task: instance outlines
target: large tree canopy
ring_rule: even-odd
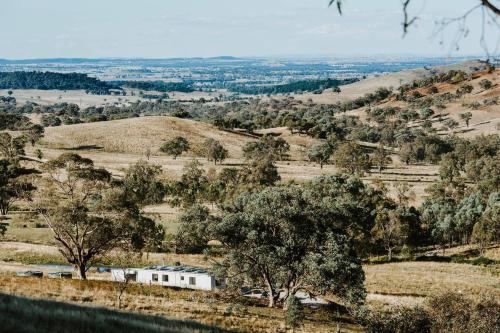
[[[230,203],[225,205],[221,217],[214,219],[210,227],[211,238],[219,241],[225,250],[224,260],[216,267],[223,270],[233,283],[251,282],[267,289],[269,294],[269,306],[274,306],[278,299],[277,290],[284,290],[283,299],[286,305],[287,298],[302,289],[313,294],[334,294],[349,304],[363,303],[365,297],[364,276],[358,256],[351,241],[351,237],[338,223],[343,215],[342,208],[327,207],[332,201],[319,202],[310,189],[295,185],[291,186],[272,187],[250,193],[244,193]],[[348,223],[355,224],[355,220]]]
[[[35,207],[52,231],[59,246],[59,250],[69,263],[74,265],[82,279],[86,279],[86,272],[90,266],[111,250],[120,247],[140,249],[163,238],[163,230],[141,215],[134,202],[127,198],[122,188],[115,186],[111,180],[111,175],[105,169],[95,168],[91,160],[72,153],[66,153],[44,164],[45,176],[36,196]]]

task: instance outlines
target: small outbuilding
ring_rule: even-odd
[[[224,282],[216,279],[214,275],[209,273],[206,269],[186,266],[153,266],[144,268],[129,268],[111,269],[112,280],[122,282],[126,280],[138,283],[152,285],[156,285],[168,287],[174,287],[209,291],[224,288],[225,286]]]

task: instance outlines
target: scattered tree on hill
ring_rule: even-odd
[[[472,113],[471,112],[468,112],[464,113],[460,113],[459,116],[465,123],[467,127],[469,127],[469,123],[472,117]]]
[[[219,141],[212,139],[207,139],[204,144],[206,157],[209,161],[214,161],[214,164],[221,163],[228,157],[228,153],[227,149],[225,149]]]
[[[168,192],[173,198],[170,202],[175,205],[181,205],[185,207],[189,207],[194,205],[203,201],[207,186],[208,186],[208,182],[206,174],[199,161],[194,160],[184,167],[183,174],[180,181],[172,182],[168,188]]]
[[[25,135],[29,143],[34,147],[37,142],[43,137],[44,133],[44,129],[41,125],[35,124],[30,127],[25,133]]]
[[[354,174],[362,175],[366,172],[370,172],[371,165],[369,157],[363,150],[361,146],[354,142],[350,141],[343,144],[336,150],[333,156],[334,164],[340,169],[348,172]]]
[[[8,133],[4,132],[0,134],[0,156],[6,159],[11,160],[16,159],[20,155],[24,155],[25,153],[24,149],[25,145],[25,138],[21,136],[15,137],[12,136]]]
[[[491,81],[487,79],[482,79],[479,83],[480,87],[484,90],[488,90],[492,88],[493,85]]]
[[[393,251],[397,246],[402,245],[406,238],[407,234],[406,226],[402,223],[400,213],[396,210],[392,210],[385,208],[380,208],[377,214],[376,222],[372,232],[375,240],[381,240],[385,249],[387,250],[388,256],[388,260],[391,261]]]
[[[330,158],[333,153],[333,150],[330,144],[326,142],[322,143],[313,144],[309,149],[308,152],[308,157],[310,161],[314,162],[319,164],[321,169],[323,168],[323,165],[327,164]]]
[[[140,214],[136,206],[126,197],[121,189],[114,186],[111,180],[111,176],[106,170],[95,168],[92,161],[75,154],[67,153],[46,163],[43,168],[47,175],[43,178],[42,183],[38,190],[35,208],[43,218],[53,233],[62,254],[70,264],[74,265],[80,278],[85,279],[88,268],[112,250],[121,247],[140,249],[147,243],[146,237],[163,238],[162,229]]]
[[[272,159],[280,160],[284,160],[287,156],[287,155],[290,150],[290,146],[287,141],[280,137],[276,137],[272,135],[268,134],[263,136],[260,140],[267,148],[268,146],[269,153]]]
[[[380,145],[379,146],[375,151],[371,159],[371,164],[377,167],[379,172],[380,173],[386,166],[392,162],[392,160],[390,156],[390,154],[386,149],[386,148]]]
[[[190,148],[190,146],[188,140],[183,137],[179,136],[178,136],[166,142],[161,146],[160,151],[167,154],[171,156],[175,159],[179,156],[182,155],[183,152],[187,152]]]
[[[207,249],[210,238],[210,233],[209,231],[210,225],[213,219],[210,215],[209,210],[204,206],[196,204],[184,211],[179,220],[181,223],[176,235],[176,252],[185,253],[201,253]]]
[[[255,160],[247,167],[243,169],[241,173],[243,178],[247,184],[251,185],[262,186],[273,186],[281,180],[279,173],[275,164],[273,160],[268,157],[264,157],[259,159]]]
[[[159,178],[162,172],[161,170],[161,166],[150,164],[141,160],[132,165],[125,171],[125,175],[123,179],[122,186],[127,199],[141,206],[152,204],[157,204],[162,202],[165,195],[165,190],[163,185]]]

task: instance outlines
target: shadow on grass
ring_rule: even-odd
[[[9,295],[0,293],[0,331],[5,332],[34,333],[60,333],[69,332],[73,333],[102,332],[115,333],[130,332],[153,333],[151,332],[176,333],[229,333],[230,331],[194,322],[188,321],[166,319],[158,316],[151,316],[115,311],[97,307],[88,307],[59,302],[43,300],[37,300]]]

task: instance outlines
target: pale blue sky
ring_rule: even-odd
[[[434,20],[441,17],[457,16],[475,4],[478,0],[414,0],[413,12],[420,12],[421,7],[425,4],[418,27],[414,27],[406,38],[402,39],[401,20],[401,0],[346,0],[344,16],[339,16],[335,9],[326,7],[329,0],[83,0],[2,0],[0,14],[0,58],[85,57],[138,57],[157,58],[180,57],[205,57],[223,55],[243,56],[326,55],[352,55],[369,56],[382,54],[391,55],[409,54],[414,55],[450,56],[449,44],[441,47],[437,41],[430,41]],[[483,54],[479,41],[480,14],[470,17],[470,26],[475,28],[467,39],[461,43],[462,49],[450,55]],[[490,47],[495,47],[499,37],[499,30],[492,30],[488,38]],[[452,40],[448,35],[447,42]]]

